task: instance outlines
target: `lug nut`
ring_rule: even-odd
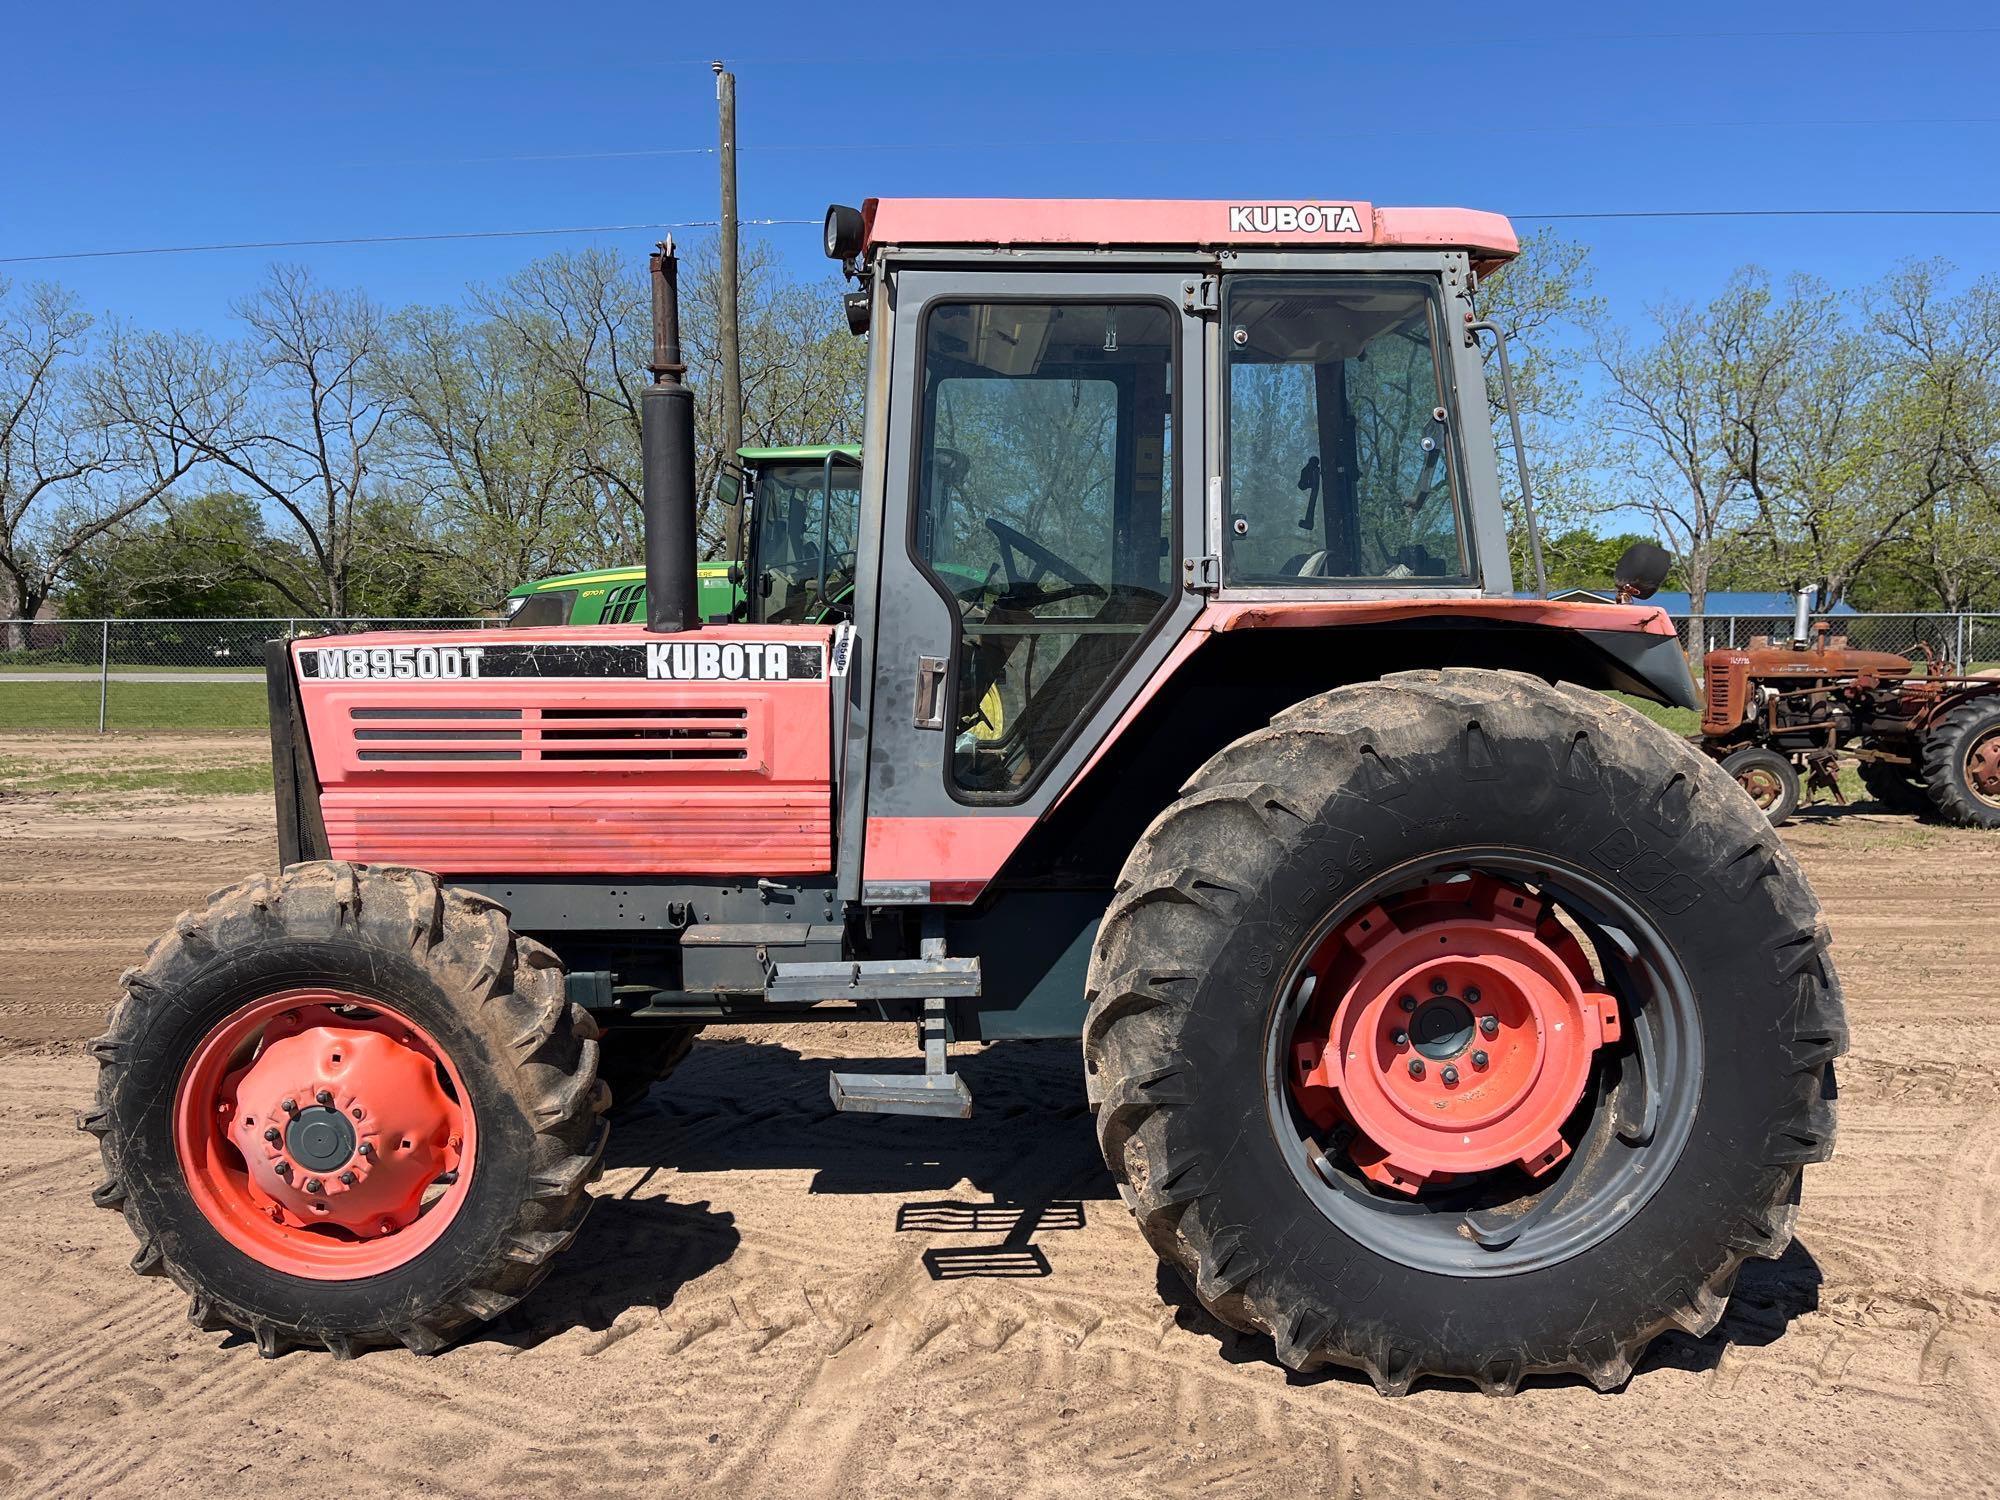
[[[350,1169],[341,1172],[339,1179],[342,1184],[351,1187],[357,1183],[358,1178],[355,1172]]]
[[[1417,1003],[1413,995],[1403,995],[1399,1002],[1401,1009],[1405,1012],[1413,1012],[1416,1008]]]
[[[309,1194],[318,1195],[322,1190],[323,1184],[318,1177],[307,1177],[302,1184],[303,1190]]]
[[[1432,978],[1430,985],[1431,992],[1436,995],[1441,995],[1447,993],[1449,986],[1448,982],[1443,976]]]
[[[275,1144],[282,1140],[281,1132],[275,1127],[268,1127],[263,1133],[264,1139],[268,1142]]]
[[[1421,1079],[1425,1074],[1425,1066],[1421,1059],[1411,1058],[1408,1064],[1409,1075],[1414,1079]]]
[[[1401,1048],[1407,1044],[1407,1034],[1401,1030],[1397,1030],[1392,1033],[1392,1045]]]
[[[1490,1014],[1481,1018],[1479,1024],[1481,1033],[1489,1038],[1497,1035],[1499,1028],[1498,1018]]]
[[[287,1098],[282,1101],[281,1108],[286,1114],[295,1116],[299,1114],[300,1110],[296,1100],[291,1098]]]
[[[315,1100],[321,1107],[331,1107],[333,1103],[333,1095],[328,1089],[319,1089],[315,1095]]]
[[[357,1149],[357,1153],[361,1158],[372,1160],[376,1154],[371,1142],[362,1141]]]
[[[1482,1070],[1488,1066],[1489,1062],[1488,1054],[1482,1050],[1475,1050],[1471,1055],[1471,1062],[1474,1068]]]
[[[289,1179],[292,1173],[292,1168],[289,1162],[280,1159],[276,1164],[274,1169],[278,1176],[285,1179]]]
[[[1469,986],[1463,992],[1463,1000],[1468,1005],[1476,1005],[1480,999],[1480,992],[1477,987]]]
[[[1443,1082],[1448,1085],[1455,1085],[1459,1080],[1459,1075],[1455,1066],[1447,1065],[1442,1071],[1441,1077]]]

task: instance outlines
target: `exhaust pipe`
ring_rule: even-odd
[[[1810,615],[1816,589],[1809,586],[1798,588],[1796,596],[1793,637],[1795,647],[1802,649],[1807,646],[1810,636]]]
[[[648,632],[671,633],[697,629],[695,452],[693,396],[683,377],[677,302],[677,261],[670,236],[650,256],[653,345],[649,384],[642,390],[640,404]]]

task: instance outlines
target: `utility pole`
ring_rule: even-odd
[[[720,205],[719,223],[721,280],[719,318],[719,350],[722,380],[721,465],[732,466],[738,462],[737,452],[743,441],[743,417],[739,331],[739,247],[736,158],[736,82],[721,59],[711,65],[716,78],[719,123]],[[747,508],[741,495],[724,520],[727,555],[737,560],[745,557],[744,516]]]

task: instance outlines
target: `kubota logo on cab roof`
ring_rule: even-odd
[[[1232,205],[1229,209],[1229,231],[1233,234],[1288,234],[1295,233],[1360,234],[1363,230],[1353,205],[1331,204],[1264,204],[1260,205]]]

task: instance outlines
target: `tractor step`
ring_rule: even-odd
[[[964,1079],[948,1070],[946,1003],[941,997],[926,998],[920,1028],[925,1067],[921,1074],[889,1074],[831,1073],[828,1091],[835,1109],[845,1112],[863,1112],[968,1119],[972,1113],[972,1094]]]

